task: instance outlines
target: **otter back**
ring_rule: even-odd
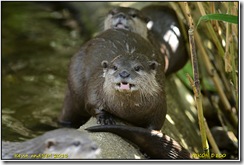
[[[166,70],[166,76],[179,70],[185,65],[188,59],[187,46],[186,42],[183,36],[183,29],[180,25],[180,21],[177,16],[177,13],[171,8],[167,6],[155,5],[150,5],[141,9],[141,14],[146,16],[151,20],[152,26],[149,30],[151,34],[155,41],[159,42],[159,47],[162,53],[166,55],[166,60],[164,60],[168,63],[165,68]]]
[[[64,107],[60,119],[60,123],[71,123],[71,125],[80,125],[91,116],[95,116],[100,124],[114,124],[113,116],[117,117],[139,126],[159,130],[163,125],[166,113],[166,99],[164,89],[164,82],[165,76],[163,71],[164,65],[164,60],[158,51],[146,40],[138,34],[122,29],[109,29],[96,37],[85,44],[79,52],[72,58],[70,66],[68,81],[68,88],[64,103]]]

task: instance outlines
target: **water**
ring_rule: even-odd
[[[2,2],[2,42],[1,69],[2,73],[1,77],[2,87],[1,97],[2,119],[2,140],[13,141],[22,141],[36,136],[53,129],[57,128],[57,117],[61,111],[66,85],[66,81],[69,61],[72,55],[78,51],[83,41],[76,28],[65,28],[65,26],[58,24],[62,19],[71,21],[63,15],[63,11],[55,12],[46,6],[31,2]]]
[[[48,63],[40,62],[42,61],[37,62],[38,58],[30,60],[26,66],[19,70],[2,74],[2,138],[5,140],[19,140],[24,137],[30,137],[34,136],[38,133],[55,128],[57,126],[55,121],[56,117],[61,109],[65,86],[65,73],[68,71],[65,68],[63,72],[64,75],[62,76],[57,75],[53,70],[60,65],[55,65],[55,63],[51,66],[47,66]],[[56,60],[54,59],[58,56],[52,55],[48,61]],[[68,61],[65,57],[59,59]],[[2,67],[2,72],[5,72],[5,67]],[[41,70],[35,70],[36,67]],[[38,68],[38,66],[44,66],[42,67]],[[15,138],[19,137],[18,139]]]

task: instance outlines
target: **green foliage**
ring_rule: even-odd
[[[190,84],[189,85],[189,81],[186,76],[187,72],[191,77],[193,77],[192,68],[191,62],[189,61],[183,68],[176,73],[177,75],[187,88],[191,89],[192,88]],[[205,90],[209,91],[216,92],[215,86],[214,85],[212,81],[209,77],[202,77],[202,79],[200,81],[202,82],[202,86],[203,86]]]
[[[197,28],[198,26],[202,20],[214,20],[223,21],[231,23],[238,24],[238,17],[234,15],[226,14],[206,14],[208,15],[201,16],[199,20],[198,19]]]

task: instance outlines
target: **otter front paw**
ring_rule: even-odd
[[[101,112],[96,115],[97,123],[103,125],[115,125],[116,123],[111,114],[108,113],[104,111],[99,111]]]

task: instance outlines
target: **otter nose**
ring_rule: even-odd
[[[130,75],[127,71],[123,71],[118,74],[123,78],[126,78],[130,76]]]
[[[119,13],[115,16],[116,18],[125,19],[126,18],[125,14],[121,13]]]

